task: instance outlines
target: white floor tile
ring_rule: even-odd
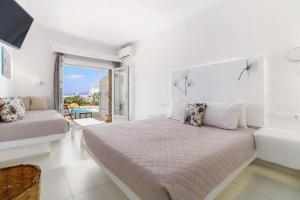
[[[113,183],[102,184],[101,186],[86,192],[78,195],[73,199],[77,200],[105,200],[128,200],[128,199],[122,191]]]
[[[94,188],[96,189],[93,189],[84,193],[79,194],[73,198],[75,199],[73,200],[108,200],[108,198],[103,191],[99,188]]]
[[[17,165],[22,164],[29,164],[38,165],[42,170],[46,170],[58,168],[59,166],[59,164],[57,160],[56,159],[52,159],[51,160],[50,155],[40,155],[32,157],[31,157],[8,162],[0,164],[0,168],[4,167]]]
[[[235,181],[238,184],[257,192],[265,195],[273,200],[300,200],[300,177],[294,176],[277,171],[270,168],[266,168],[262,166],[252,165],[245,170],[241,174]]]
[[[108,198],[108,200],[128,200],[128,199],[124,193],[113,183],[107,183],[109,184],[105,184],[101,186],[100,187]]]
[[[63,140],[54,142],[50,144],[50,150],[51,152],[50,157],[57,160],[59,164],[59,166],[65,166],[83,160],[89,159],[90,157],[86,152],[86,151],[81,148],[80,143],[81,132],[76,132],[74,137],[70,137],[72,136],[68,133],[65,139]]]
[[[237,184],[233,183],[224,190],[216,199],[217,200],[271,200],[271,199],[255,192],[248,189]]]
[[[90,190],[98,187],[103,184],[111,182],[109,178],[105,175],[104,171],[91,159],[81,161],[71,165],[64,167],[64,170],[71,189],[73,195],[76,195]]]
[[[63,168],[58,168],[56,169],[42,171],[41,182],[41,200],[64,200],[70,198],[72,198],[72,196],[66,177],[65,177]]]

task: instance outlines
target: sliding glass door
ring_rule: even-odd
[[[127,66],[122,66],[124,67],[115,68],[113,71],[113,86],[114,90],[113,95],[113,113],[114,121],[123,120],[129,120],[129,67]]]
[[[77,60],[70,62],[68,62],[73,64],[63,64],[64,68],[64,74],[63,72],[64,80],[63,85],[65,108],[70,110],[74,118],[79,117],[93,117],[101,120],[112,121],[129,120],[129,67],[127,66],[117,67],[117,65],[111,64],[104,65],[103,67],[90,67],[89,65],[77,64]],[[87,113],[89,114],[82,114]]]
[[[109,69],[87,67],[85,66],[64,65],[64,101],[74,118],[89,117],[100,117],[104,118],[104,116],[109,115],[111,103],[111,99],[108,97],[111,92],[111,88],[109,86]]]

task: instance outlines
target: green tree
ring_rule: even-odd
[[[93,93],[91,97],[91,104],[94,105],[99,105],[100,97],[100,92],[95,92],[97,93]]]
[[[88,105],[90,103],[88,102],[84,99],[84,98],[79,95],[77,95],[73,96],[64,98],[64,101],[69,105],[73,103],[75,103],[79,105],[80,106],[84,105]]]

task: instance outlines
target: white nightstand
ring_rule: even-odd
[[[277,129],[267,128],[263,128],[258,130],[255,134],[255,139],[257,151],[257,157],[263,160],[275,163],[284,166],[295,169],[300,170],[300,132],[293,131],[289,130]]]

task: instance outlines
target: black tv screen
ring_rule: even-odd
[[[0,40],[5,43],[17,48],[21,48],[23,42],[28,32],[33,21],[33,18],[17,3],[13,0],[0,0]]]

